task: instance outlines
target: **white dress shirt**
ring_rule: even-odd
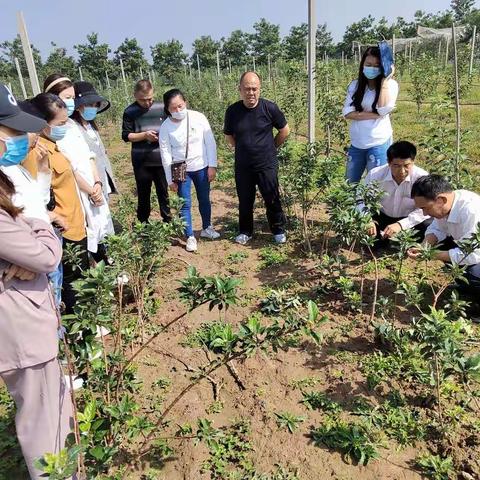
[[[426,234],[434,234],[440,243],[448,236],[453,237],[454,241],[458,242],[469,238],[476,232],[478,223],[480,222],[480,196],[475,193],[465,190],[456,190],[454,193],[455,196],[451,210],[447,217],[439,219],[435,219],[427,229]],[[448,251],[452,263],[464,265],[474,265],[480,263],[480,249],[475,251],[466,257],[461,248],[455,248]]]
[[[384,144],[391,138],[393,133],[389,114],[395,107],[399,89],[398,83],[394,80],[390,79],[387,84],[389,89],[390,97],[389,103],[383,107],[378,107],[377,112],[381,117],[377,119],[365,120],[354,120],[350,121],[350,134],[351,144],[355,147],[361,149],[367,149]],[[342,113],[345,116],[350,113],[356,111],[355,107],[352,103],[354,94],[356,90],[358,81],[354,79],[348,87],[346,98]],[[375,100],[376,92],[366,87],[362,102],[363,111],[368,112],[372,112],[372,106]]]
[[[23,209],[23,215],[28,218],[36,218],[44,221],[50,224],[50,219],[46,207],[50,200],[51,173],[38,172],[36,181],[27,170],[20,165],[12,165],[10,166],[4,166],[0,167],[3,172],[7,175],[14,185],[15,189],[15,193],[12,197],[12,203],[16,206]]]
[[[172,163],[186,161],[187,171],[193,172],[200,170],[206,167],[217,167],[217,152],[215,139],[209,123],[204,114],[192,110],[188,110],[189,135],[188,156],[185,160],[187,136],[187,120],[186,118],[179,122],[172,121],[171,117],[168,117],[162,124],[159,131],[159,142],[162,162],[168,184],[172,184],[171,167]]]
[[[421,209],[416,209],[414,201],[411,197],[411,191],[413,183],[419,178],[429,173],[414,164],[411,172],[402,183],[398,184],[393,178],[389,164],[372,169],[366,176],[364,181],[367,185],[373,182],[377,182],[379,186],[385,193],[381,200],[381,211],[390,217],[397,218],[405,217],[398,222],[404,230],[412,228],[431,217],[424,215]],[[363,202],[359,202],[357,206],[359,211],[365,211],[365,206]]]

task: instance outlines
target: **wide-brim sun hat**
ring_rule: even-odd
[[[110,102],[99,94],[91,83],[84,81],[79,81],[74,83],[75,97],[75,109],[78,109],[80,106],[85,105],[100,103],[97,114],[106,111],[110,106]]]
[[[19,106],[16,99],[6,85],[0,83],[0,124],[14,130],[21,132],[26,132],[37,133],[44,129],[47,125],[46,121],[28,113],[23,111]]]

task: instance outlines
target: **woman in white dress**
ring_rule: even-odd
[[[112,168],[99,161],[105,161],[104,157],[99,159],[91,147],[91,142],[87,142],[84,131],[84,127],[78,119],[80,117],[89,122],[95,118],[97,112],[105,111],[111,105],[108,101],[97,94],[89,82],[77,82],[80,86],[75,85],[75,111],[67,123],[67,131],[65,137],[57,143],[60,151],[70,160],[79,189],[87,221],[87,237],[88,249],[92,256],[97,262],[102,260],[107,261],[106,251],[103,242],[107,236],[114,233],[113,223],[107,201],[108,195],[115,188],[108,171]]]

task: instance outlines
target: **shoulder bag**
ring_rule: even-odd
[[[171,166],[171,174],[173,182],[182,182],[186,181],[186,172],[187,174],[186,165],[186,159],[188,158],[189,142],[189,116],[187,112],[187,131],[186,144],[185,159],[180,161],[174,161]]]

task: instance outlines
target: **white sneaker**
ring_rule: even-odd
[[[205,229],[202,230],[200,234],[200,237],[211,239],[216,239],[220,237],[220,234],[214,230],[213,226],[210,225],[210,226]]]
[[[279,244],[283,244],[286,243],[286,236],[283,232],[282,234],[278,234],[274,235],[274,239],[275,243]]]
[[[80,377],[72,377],[72,382],[70,382],[70,376],[68,375],[64,375],[65,381],[67,388],[72,389],[72,384],[73,382],[73,389],[74,391],[78,390],[82,388],[84,383],[83,379]]]
[[[102,326],[98,326],[97,324],[97,328],[95,338],[101,338],[102,336],[104,337],[110,334],[110,330],[107,328]]]
[[[116,284],[114,285],[124,285],[128,284],[129,280],[129,276],[127,274],[123,273],[118,276],[117,277],[114,283]]]
[[[193,236],[191,236],[187,238],[186,245],[186,251],[190,252],[194,252],[197,251],[197,241],[195,237]]]
[[[245,234],[240,234],[235,238],[235,242],[239,244],[244,245],[251,239],[251,237]]]

